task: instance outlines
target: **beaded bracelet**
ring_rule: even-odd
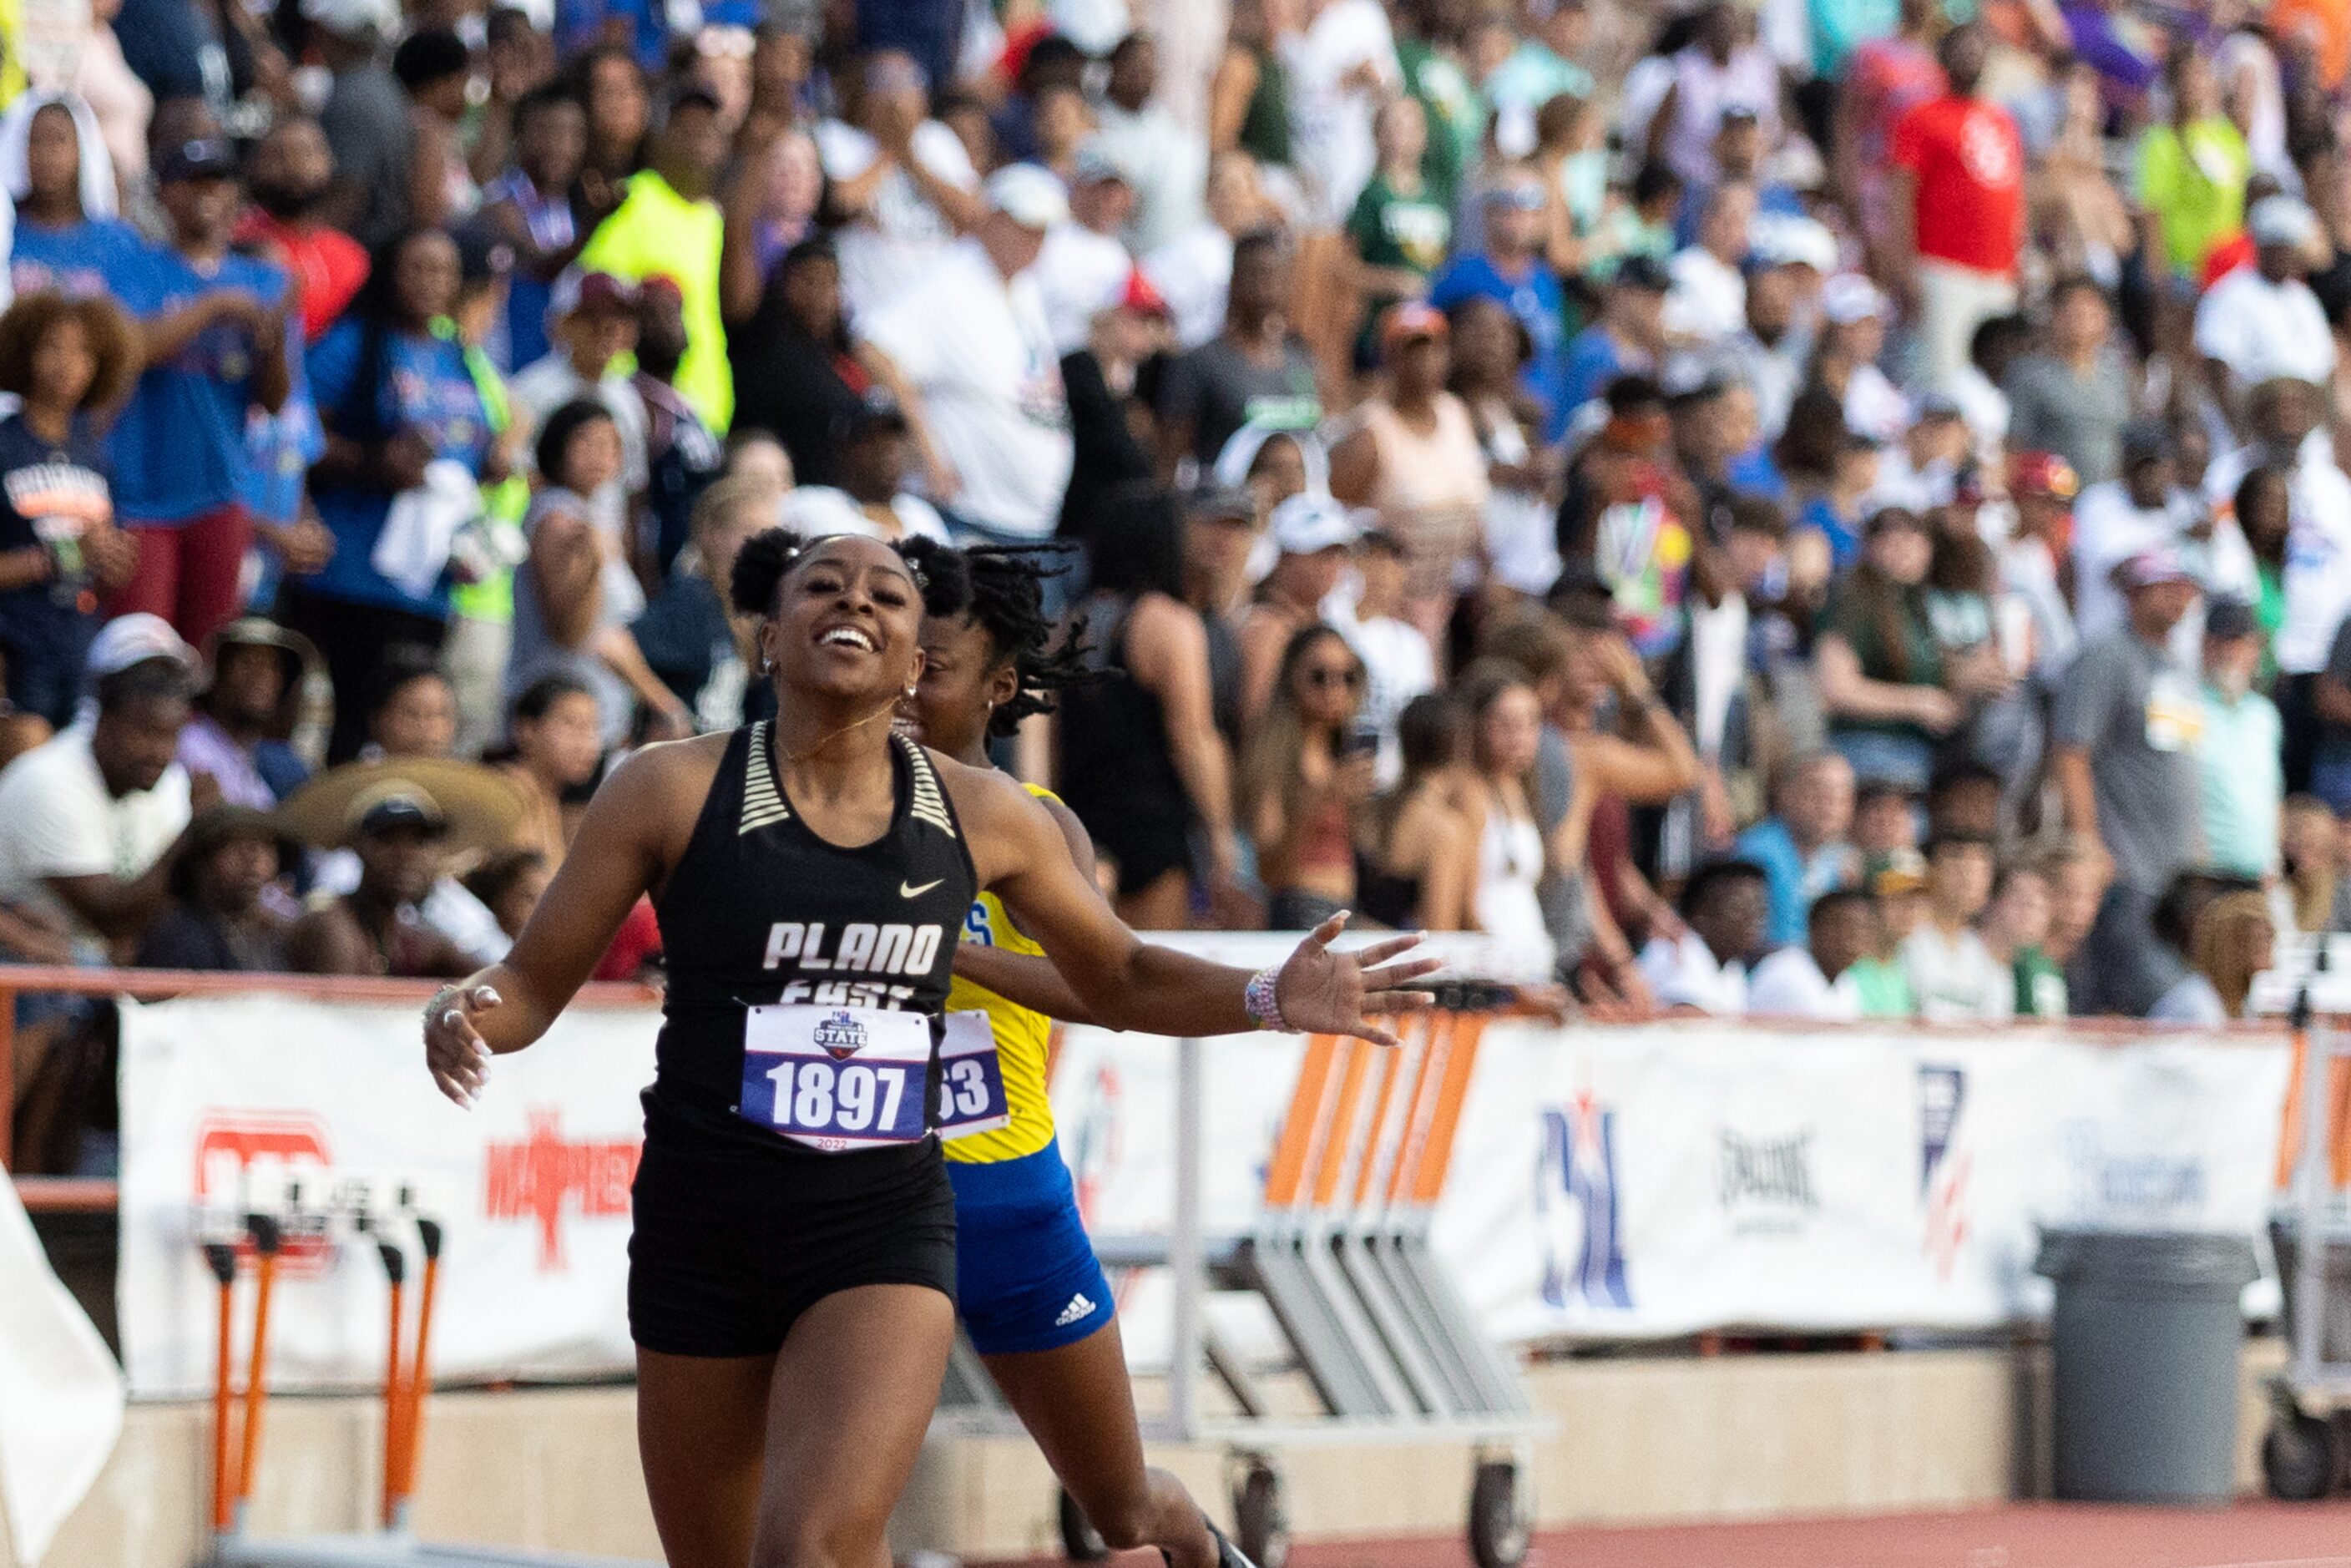
[[[1259,971],[1248,982],[1244,994],[1244,1009],[1260,1029],[1285,1032],[1289,1027],[1282,1017],[1278,1001],[1278,980],[1280,966],[1272,966]]]

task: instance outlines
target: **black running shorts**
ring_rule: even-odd
[[[910,1284],[933,1288],[953,1301],[956,1282],[956,1203],[936,1141],[840,1155],[783,1153],[779,1158],[748,1158],[735,1150],[686,1150],[649,1136],[635,1178],[628,1302],[632,1338],[642,1348],[675,1355],[737,1357],[775,1353],[800,1314],[827,1295],[862,1285]]]

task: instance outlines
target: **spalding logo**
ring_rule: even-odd
[[[816,1026],[812,1034],[813,1042],[835,1061],[842,1061],[861,1051],[868,1042],[868,1032],[865,1026],[846,1010],[837,1012]]]

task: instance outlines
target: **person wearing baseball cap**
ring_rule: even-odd
[[[1016,163],[997,171],[983,187],[987,209],[970,235],[947,247],[917,287],[855,317],[858,358],[904,412],[927,470],[927,493],[979,538],[1010,544],[1050,538],[1057,524],[1075,456],[1069,402],[1043,293],[1033,269],[1049,230],[1070,220],[1070,206],[1059,179],[1040,165]]]
[[[1134,273],[1134,260],[1120,236],[1134,207],[1133,188],[1097,141],[1090,140],[1078,147],[1067,198],[1069,219],[1050,225],[1033,267],[1058,350],[1066,356],[1085,345],[1095,314],[1113,304]]]
[[[1268,532],[1279,556],[1260,588],[1259,599],[1244,615],[1238,627],[1241,719],[1253,724],[1263,713],[1272,693],[1282,656],[1292,636],[1320,620],[1322,601],[1334,590],[1362,532],[1344,504],[1326,494],[1306,493],[1287,499],[1273,508]]]
[[[2241,598],[2214,597],[2205,606],[2202,651],[2204,739],[2198,752],[2205,865],[2257,880],[2272,870],[2278,854],[2283,788],[2281,751],[2283,727],[2276,706],[2253,685],[2265,643],[2253,604]]]
[[[287,320],[287,278],[277,267],[235,254],[228,242],[239,203],[235,160],[226,141],[206,136],[169,142],[157,152],[158,199],[167,219],[169,244],[152,249],[148,285],[135,301],[145,321],[147,368],[111,434],[116,510],[141,547],[135,573],[108,603],[110,612],[148,611],[166,618],[184,638],[201,643],[240,608],[239,573],[256,526],[245,501],[254,479],[246,434],[249,416],[273,414],[285,403],[293,385]]]
[[[2313,252],[2320,243],[2320,225],[2309,207],[2294,196],[2275,194],[2256,201],[2247,214],[2246,230],[2255,247],[2254,266],[2237,267],[2213,284],[2197,306],[2194,320],[2194,347],[2204,359],[2223,408],[2234,419],[2242,418],[2246,392],[2264,381],[2283,376],[2324,385],[2330,379],[2335,361],[2335,344],[2323,308],[2306,281]]]
[[[568,269],[555,283],[549,309],[550,352],[517,371],[508,382],[509,395],[534,428],[542,427],[556,411],[575,401],[589,399],[601,402],[611,415],[622,440],[623,482],[631,490],[642,489],[645,482],[645,416],[643,400],[632,390],[629,367],[639,340],[638,294],[635,285],[607,271]]]
[[[2057,691],[2051,732],[2052,758],[2066,832],[2103,842],[2113,865],[2113,881],[2093,927],[2069,967],[2067,979],[2076,1011],[2143,1017],[2174,977],[2152,927],[2155,906],[2178,873],[2199,862],[2202,841],[2196,753],[2204,733],[2204,706],[2196,675],[2170,651],[2170,635],[2195,603],[2200,589],[2177,548],[2166,543],[2139,550],[2121,561],[2113,573],[2128,604],[2125,624],[2087,639]]]

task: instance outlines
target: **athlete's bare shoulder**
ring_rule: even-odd
[[[1048,840],[1060,835],[1040,802],[1011,776],[997,768],[972,767],[926,748],[962,825],[983,888],[1029,859],[1041,832]]]

